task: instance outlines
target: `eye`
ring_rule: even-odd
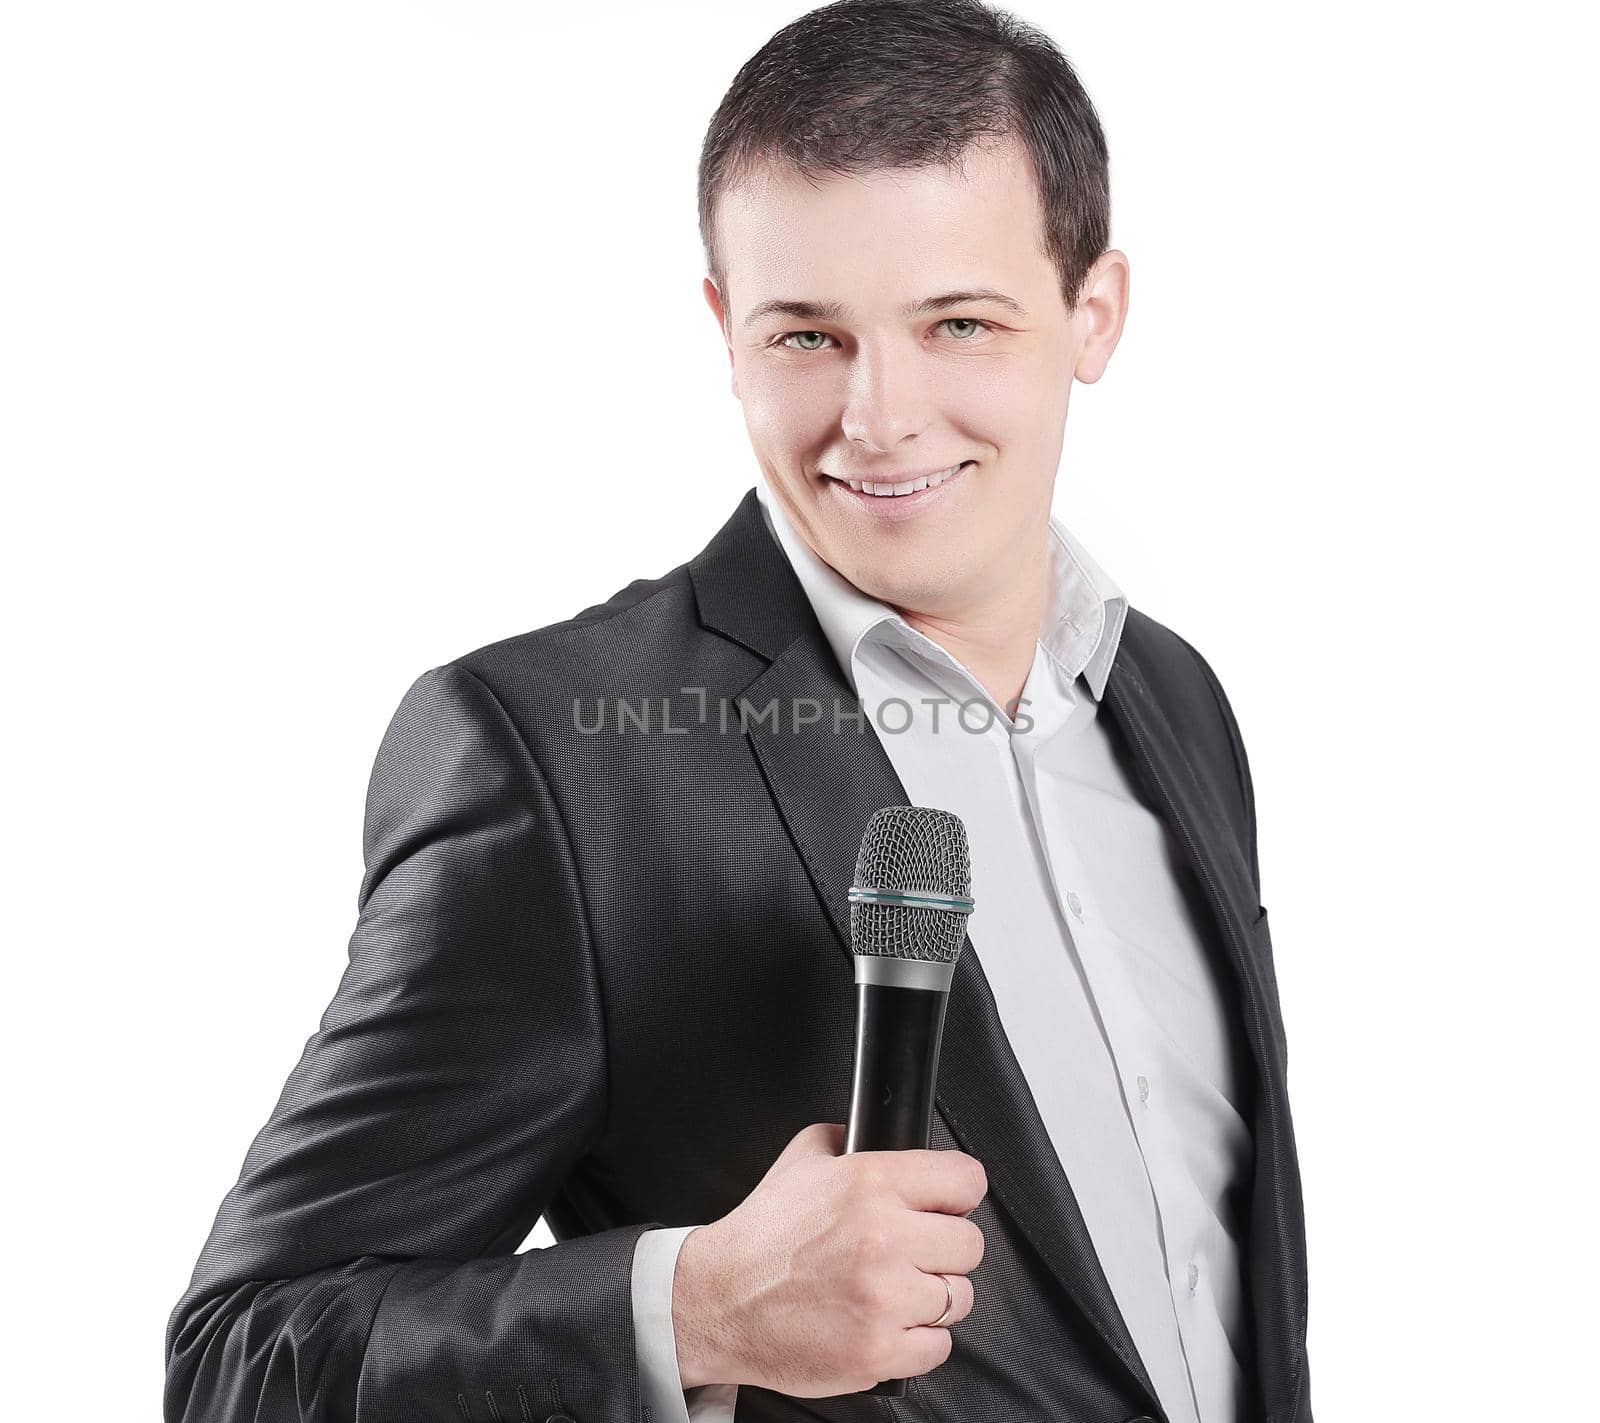
[[[789,345],[790,340],[795,337],[828,339],[825,333],[814,331],[794,331],[781,334],[772,344],[788,349],[811,354],[824,348],[819,345]],[[976,329],[966,334],[953,337],[958,343],[971,342],[979,330],[993,330],[991,324],[976,318],[953,317],[940,320],[939,326],[962,326]]]
[[[948,318],[940,325],[947,325],[958,324],[976,328],[980,330],[989,329],[988,324],[974,318]],[[970,336],[957,339],[971,339]]]
[[[787,345],[791,337],[822,337],[826,339],[824,333],[813,331],[798,331],[783,334],[777,340],[775,344],[781,347],[809,352],[820,349],[820,347],[807,345],[795,347]]]

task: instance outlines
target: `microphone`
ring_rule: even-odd
[[[938,1058],[949,989],[965,935],[966,916],[971,913],[969,848],[964,824],[956,814],[934,808],[898,804],[875,811],[864,834],[848,899],[857,996],[855,1055],[845,1151],[926,1149],[930,1143]],[[906,1380],[891,1378],[865,1391],[868,1395],[903,1397]]]

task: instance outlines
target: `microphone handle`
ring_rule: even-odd
[[[930,1143],[938,1062],[948,991],[858,982],[855,1057],[845,1151],[926,1149]],[[890,1378],[864,1391],[869,1396],[904,1397],[906,1380]]]

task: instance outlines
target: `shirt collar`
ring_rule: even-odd
[[[1102,697],[1127,614],[1127,598],[1058,519],[1051,517],[1047,599],[1038,643],[1071,680],[1082,674],[1097,701]],[[900,646],[926,657],[960,666],[946,651],[912,627],[891,607],[861,591],[822,560],[796,531],[771,494],[763,472],[758,467],[756,493],[767,525],[797,576],[840,667],[856,691],[855,654],[863,639],[896,639]]]

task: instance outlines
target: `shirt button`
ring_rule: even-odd
[[[1187,1269],[1187,1276],[1189,1289],[1191,1293],[1195,1293],[1199,1278],[1199,1271],[1197,1265],[1193,1262],[1189,1262]]]
[[[1147,1103],[1149,1098],[1150,1090],[1149,1082],[1145,1076],[1141,1075],[1136,1077],[1136,1085],[1141,1103]]]
[[[1067,895],[1067,902],[1070,909],[1075,917],[1082,918],[1082,908],[1080,899],[1075,892],[1069,891]]]

